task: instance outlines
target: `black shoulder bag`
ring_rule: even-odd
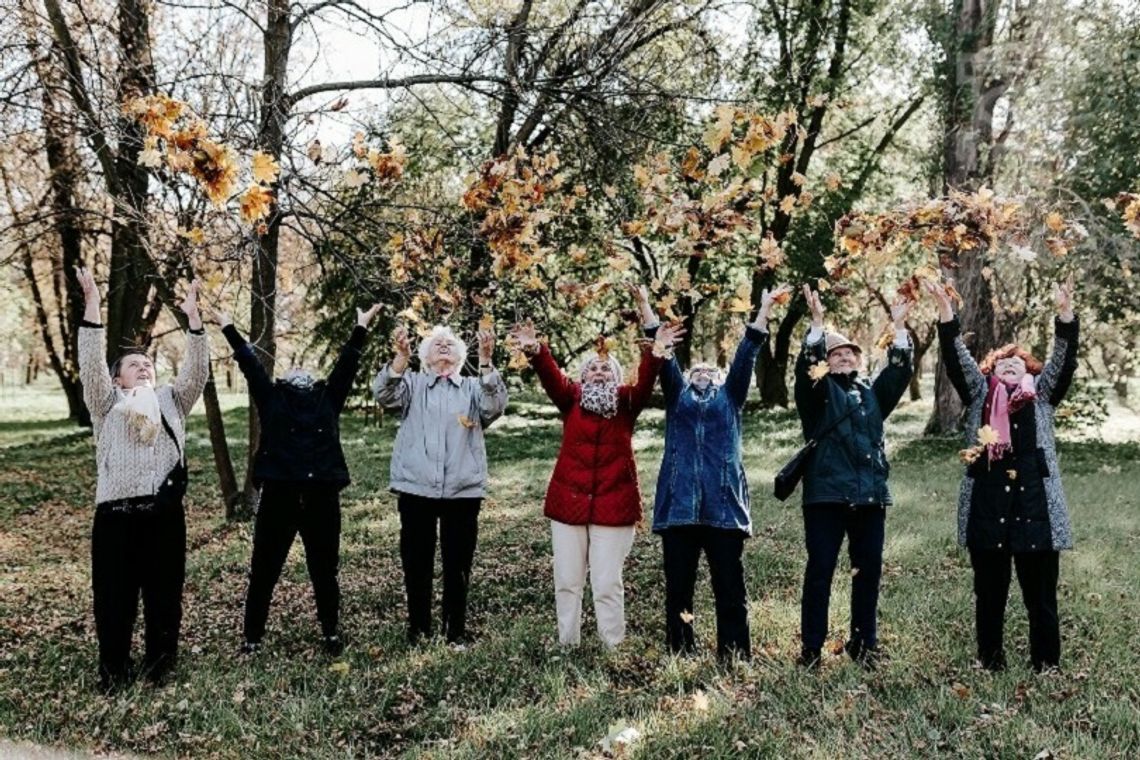
[[[792,494],[803,477],[809,457],[820,441],[856,410],[862,406],[861,401],[860,404],[850,407],[847,411],[816,434],[800,449],[793,456],[778,472],[774,478],[774,495],[779,501],[784,501]]]
[[[174,444],[179,453],[179,461],[166,475],[155,494],[155,507],[160,510],[169,509],[181,509],[188,483],[188,472],[183,451],[172,429],[164,415],[160,412],[160,417],[163,428]]]

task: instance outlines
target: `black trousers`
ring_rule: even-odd
[[[1012,553],[1007,550],[971,550],[970,555],[974,573],[975,611],[979,659],[987,669],[1002,669],[1005,665],[1003,643],[1005,611],[1011,579],[1011,560],[1015,568],[1025,606],[1028,613],[1031,663],[1036,670],[1058,666],[1061,650],[1057,596],[1059,553],[1054,551],[1040,552]]]
[[[408,639],[413,642],[432,633],[431,610],[437,528],[443,569],[442,628],[447,642],[462,642],[466,636],[466,610],[471,571],[477,540],[478,518],[481,502],[480,498],[450,499],[434,499],[399,493],[398,506],[401,521],[400,549],[408,607]]]
[[[850,642],[854,651],[877,647],[877,607],[882,569],[886,509],[881,506],[851,506],[844,504],[815,504],[803,507],[805,537],[808,559],[804,580],[801,608],[802,649],[813,652],[822,649],[828,630],[828,613],[832,581],[844,535],[848,540],[848,549],[853,575],[852,582]]]
[[[286,481],[265,481],[262,486],[260,502],[256,518],[250,576],[245,608],[244,635],[246,642],[260,642],[264,634],[272,594],[296,535],[300,533],[305,552],[306,563],[315,598],[318,619],[324,636],[336,635],[338,628],[340,597],[338,577],[341,518],[338,486],[334,484],[311,484]]]
[[[176,662],[182,612],[182,596],[185,574],[186,537],[184,516],[181,507],[158,510],[152,503],[136,504],[123,508],[100,505],[96,511],[92,533],[92,581],[96,630],[99,648],[99,671],[101,685],[105,688],[121,685],[130,679],[132,670],[130,652],[133,629],[137,616],[140,593],[142,597],[145,628],[143,670],[151,679],[158,680],[173,668]]]
[[[694,632],[691,620],[695,582],[700,556],[704,552],[709,568],[715,603],[718,658],[727,659],[734,655],[746,658],[751,656],[746,591],[742,561],[743,546],[747,535],[744,531],[703,526],[677,526],[661,531],[666,587],[666,638],[668,647],[674,652],[692,652],[695,648]]]

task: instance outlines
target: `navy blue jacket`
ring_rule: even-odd
[[[805,441],[853,406],[860,407],[819,442],[807,463],[803,483],[803,504],[839,503],[853,505],[890,505],[891,498],[887,483],[889,468],[886,456],[883,424],[906,390],[912,373],[912,348],[889,347],[887,364],[871,384],[853,372],[847,375],[828,374],[816,382],[809,377],[810,366],[826,360],[825,339],[804,344],[795,366],[795,398]]]
[[[702,393],[684,378],[675,358],[666,362],[661,369],[661,382],[666,402],[665,451],[658,478],[654,507],[653,532],[660,532],[674,526],[702,525],[751,533],[748,486],[742,463],[741,412],[752,381],[752,372],[759,352],[768,340],[768,334],[749,327],[737,350],[724,385],[711,385]]]
[[[231,324],[222,330],[234,351],[234,356],[247,381],[250,395],[257,409],[261,428],[253,473],[254,481],[259,484],[266,480],[332,484],[339,489],[349,485],[350,478],[340,441],[339,419],[359,367],[366,334],[365,328],[356,325],[327,379],[317,381],[308,389],[299,388],[280,380],[274,382],[255,355],[251,347]]]

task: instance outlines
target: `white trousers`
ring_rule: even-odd
[[[625,637],[623,567],[634,540],[635,526],[569,525],[552,520],[553,568],[559,641],[563,645],[577,645],[580,641],[582,598],[588,568],[599,636],[606,646],[613,647],[620,643]]]

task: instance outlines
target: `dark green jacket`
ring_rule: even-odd
[[[894,409],[907,388],[912,372],[912,349],[892,345],[888,352],[887,364],[871,384],[854,373],[847,375],[829,374],[817,381],[810,379],[809,368],[821,361],[826,361],[825,339],[812,343],[804,342],[795,366],[795,397],[805,441],[853,406],[860,407],[819,442],[807,465],[803,482],[803,504],[840,503],[855,505],[890,505],[891,498],[887,483],[889,468],[885,452],[884,421]]]

